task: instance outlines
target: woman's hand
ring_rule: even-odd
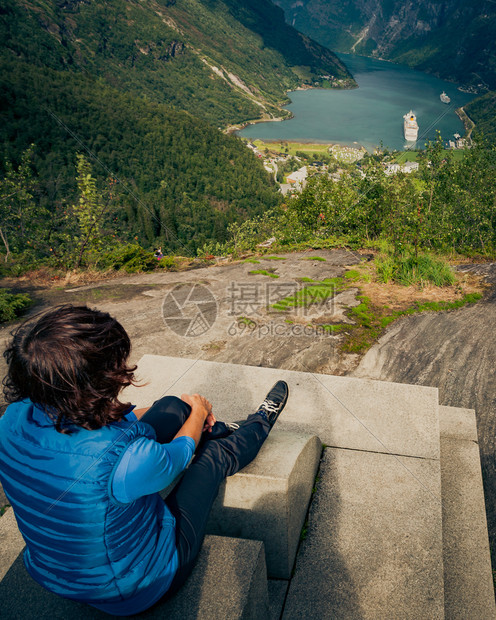
[[[212,414],[212,406],[210,402],[204,397],[198,394],[189,395],[187,394],[182,394],[181,399],[190,405],[192,411],[190,415],[198,416],[202,416],[202,421],[206,420],[208,416]]]
[[[211,432],[213,427],[216,422],[216,419],[212,412],[210,412],[207,417],[205,421],[205,426],[204,424],[203,432]]]
[[[211,420],[212,416],[212,405],[206,398],[198,394],[190,395],[186,394],[181,395],[181,399],[191,407],[191,412],[183,425],[176,435],[175,437],[188,436],[194,440],[197,446],[199,442],[204,428],[207,424],[207,419]]]
[[[216,419],[212,411],[212,405],[206,398],[198,394],[189,395],[187,394],[182,394],[181,399],[191,406],[191,416],[200,418],[203,425],[202,428],[202,432],[211,432],[211,430],[216,421]]]

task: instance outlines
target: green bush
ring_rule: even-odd
[[[375,258],[375,262],[377,270],[377,274],[382,282],[387,283],[394,280],[395,266],[395,261],[393,257],[389,255],[380,255]]]
[[[5,261],[3,256],[0,257],[0,277],[18,277],[25,274],[27,272],[38,268],[43,262],[37,259],[33,252],[28,250],[23,252],[13,253],[10,256],[8,261]]]
[[[280,212],[276,209],[266,211],[263,215],[255,217],[240,224],[235,222],[229,226],[228,231],[231,238],[225,247],[226,253],[230,253],[234,256],[238,256],[247,251],[251,251],[255,250],[258,244],[272,237],[277,235],[277,223],[281,216]]]
[[[123,270],[129,273],[133,273],[143,271],[151,271],[157,267],[158,261],[152,252],[146,250],[137,244],[125,244],[116,247],[111,251],[104,253],[100,256],[99,266],[103,268],[118,270]]]
[[[27,294],[16,294],[2,288],[0,291],[0,323],[13,320],[22,314],[22,312],[28,308],[32,303],[31,297]]]
[[[172,256],[163,256],[158,262],[158,268],[160,268],[166,270],[175,270],[177,266],[176,257]]]

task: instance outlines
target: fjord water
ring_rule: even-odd
[[[426,141],[435,139],[438,129],[445,141],[452,139],[454,133],[464,134],[464,126],[454,111],[474,98],[473,94],[464,93],[458,90],[456,85],[404,66],[369,58],[346,54],[338,54],[355,78],[359,88],[350,90],[313,89],[289,92],[291,103],[285,107],[293,113],[294,118],[281,122],[267,122],[250,125],[238,133],[243,137],[277,140],[338,143],[353,146],[362,145],[370,150],[381,144],[390,149],[423,148]],[[412,109],[417,116],[419,131],[417,143],[405,142],[403,134],[403,116]],[[443,104],[440,100],[440,95],[444,90],[451,99],[451,104]]]

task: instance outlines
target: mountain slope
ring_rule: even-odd
[[[241,2],[209,0],[151,0],[144,3],[137,0],[109,0],[98,2],[83,0],[22,1],[6,0],[0,10],[0,31],[4,54],[16,56],[34,64],[61,70],[81,71],[102,78],[116,88],[185,110],[217,124],[239,122],[278,111],[277,105],[286,99],[286,91],[303,83],[321,82],[320,74],[331,74],[348,85],[354,84],[347,70],[332,53],[285,24],[282,11],[267,0],[245,0]]]
[[[47,211],[46,230],[50,231],[44,247],[37,244],[45,254],[61,243],[70,251],[71,242],[62,238],[67,235],[67,214],[75,200],[76,153],[81,152],[89,158],[100,186],[104,186],[109,175],[118,180],[109,231],[125,242],[136,238],[145,248],[162,242],[164,251],[193,252],[207,241],[225,239],[228,224],[262,212],[279,202],[277,189],[260,163],[238,138],[225,135],[209,124],[187,113],[125,94],[87,74],[56,71],[49,68],[38,68],[18,60],[0,60],[0,132],[1,164],[5,159],[17,162],[22,151],[34,142],[34,166],[38,179],[35,197],[40,211]],[[39,240],[30,238],[31,245]],[[22,247],[10,249],[22,251]]]
[[[491,141],[496,142],[496,91],[491,91],[469,103],[464,109],[476,126],[476,131],[482,134]]]
[[[465,85],[479,91],[496,88],[496,3],[492,0],[469,2],[461,0],[274,0],[284,9],[287,21],[321,43],[337,51],[350,52],[393,60]]]
[[[4,1],[0,8],[0,35],[3,45],[0,54],[0,172],[6,159],[17,165],[24,150],[34,142],[34,167],[37,177],[36,202],[48,215],[44,252],[71,242],[63,228],[65,213],[75,199],[75,164],[77,151],[87,154],[101,186],[109,175],[119,178],[120,197],[109,216],[114,232],[123,240],[138,239],[145,247],[161,243],[164,249],[193,252],[207,241],[225,240],[228,223],[257,215],[279,202],[277,189],[260,162],[238,139],[218,132],[217,125],[278,113],[277,103],[284,98],[286,90],[304,82],[313,83],[321,73],[341,76],[351,84],[348,74],[333,54],[284,24],[282,11],[265,0],[247,0],[243,3],[193,0],[109,1],[70,0]]]
[[[244,0],[240,3],[216,0],[17,0],[4,0],[0,7],[0,174],[5,169],[5,160],[17,165],[28,146],[35,143],[33,168],[37,178],[36,197],[39,213],[48,213],[43,243],[36,243],[42,256],[56,248],[70,252],[72,230],[67,230],[67,216],[76,198],[75,167],[77,151],[89,156],[100,187],[110,175],[118,179],[119,199],[112,202],[109,231],[124,241],[136,239],[145,246],[162,244],[163,249],[193,252],[207,241],[223,241],[229,223],[259,214],[279,201],[277,188],[254,155],[238,139],[223,135],[216,127],[279,113],[279,104],[286,99],[286,91],[304,83],[322,82],[321,74],[331,74],[343,84],[354,85],[351,76],[331,52],[285,24],[283,12],[266,0]],[[0,201],[2,219],[12,208]],[[12,246],[14,251],[23,251],[22,242]]]

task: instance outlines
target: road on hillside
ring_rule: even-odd
[[[475,409],[476,413],[489,532],[492,554],[493,566],[496,566],[496,380],[496,264],[466,267],[471,271],[485,275],[487,280],[493,287],[485,299],[479,303],[454,312],[422,314],[406,318],[394,324],[373,348],[369,350],[358,367],[352,374],[358,377],[435,387],[439,388],[440,405]]]

